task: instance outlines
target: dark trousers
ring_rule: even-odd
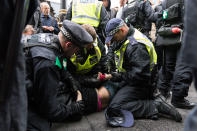
[[[111,102],[109,106],[109,107],[113,108],[117,108],[127,110],[132,112],[135,118],[148,118],[153,115],[158,113],[158,111],[154,103],[154,100],[152,99],[150,99],[150,95],[143,94],[143,91],[140,95],[140,91],[136,91],[133,89],[137,87],[124,86],[126,87],[121,88],[114,97]],[[147,88],[146,90],[148,90]],[[141,95],[141,97],[139,96]],[[139,88],[140,89],[140,86]]]
[[[171,84],[172,82],[173,76],[175,69],[177,57],[179,54],[180,46],[167,46],[169,47],[164,47],[163,50],[163,64],[159,72],[159,77],[157,85],[157,87],[160,91],[161,90],[168,92],[171,88]]]
[[[187,118],[184,125],[184,131],[196,131],[197,127],[197,105],[190,113]],[[193,72],[194,84],[197,91],[197,69],[194,69]]]
[[[162,67],[163,59],[163,48],[160,46],[155,46],[155,48],[157,55],[157,64],[158,70]]]
[[[50,131],[50,122],[48,120],[41,117],[36,113],[34,111],[30,110],[28,112],[28,118],[27,127],[27,131]]]
[[[173,96],[175,96],[172,98],[177,98],[177,99],[186,97],[188,94],[189,86],[191,85],[192,79],[192,70],[190,67],[183,63],[182,59],[182,55],[183,55],[180,51],[180,47],[178,46],[172,46],[168,47],[164,47],[164,58],[163,65],[160,71],[159,70],[159,75],[158,86],[157,84],[158,89],[168,92],[169,91],[172,89]]]
[[[174,97],[172,98],[178,98],[176,99],[187,97],[188,95],[189,86],[191,85],[192,81],[192,68],[187,65],[186,64],[182,62],[182,58],[181,54],[182,55],[184,54],[180,53],[180,57],[179,56],[176,64],[176,65],[174,74],[171,89],[172,87],[172,94]]]

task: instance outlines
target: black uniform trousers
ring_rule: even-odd
[[[172,88],[173,95],[176,97],[182,98],[187,96],[188,94],[189,87],[192,81],[192,72],[190,67],[183,63],[181,58],[182,58],[180,50],[180,46],[167,46],[169,47],[164,47],[163,49],[165,53],[164,54],[163,65],[159,72],[159,77],[158,84],[157,86],[159,90],[162,90],[166,92],[170,91]]]
[[[168,92],[170,90],[173,77],[173,76],[175,69],[177,57],[179,53],[180,47],[181,46],[165,46],[167,47],[163,47],[163,64],[159,72],[159,77],[157,85],[157,88],[160,90],[164,90],[162,91]]]
[[[50,131],[51,123],[46,119],[42,117],[30,109],[28,111],[28,120],[27,131]]]
[[[172,90],[172,95],[176,97],[174,98],[178,98],[176,99],[187,97],[188,95],[189,86],[191,85],[193,76],[192,75],[192,68],[187,65],[183,62],[181,58],[183,57],[180,55],[183,55],[182,52],[181,52],[179,57],[177,59],[179,60],[177,60],[174,74],[172,84],[171,86]]]
[[[109,106],[111,108],[115,108],[127,110],[132,112],[134,117],[137,118],[148,118],[158,113],[158,111],[154,103],[154,100],[151,98],[153,93],[152,92],[149,96],[146,94],[149,94],[148,89],[146,89],[147,91],[144,95],[143,91],[140,91],[140,87],[136,87],[126,86],[124,87],[122,87],[116,94],[112,100]],[[136,89],[138,88],[139,90],[137,91]],[[145,91],[145,88],[144,89]]]

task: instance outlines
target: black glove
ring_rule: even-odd
[[[83,100],[79,100],[81,101],[77,101],[76,103],[71,103],[73,104],[69,105],[68,109],[68,113],[69,111],[71,116],[74,115],[78,114],[79,115],[83,115],[85,109],[85,105]]]
[[[117,72],[113,72],[111,73],[112,77],[110,80],[116,82],[121,82],[122,80],[122,74]]]
[[[83,85],[87,86],[88,88],[90,84],[91,85],[94,85],[94,87],[98,87],[101,83],[101,81],[99,79],[95,78],[85,78],[83,81]]]

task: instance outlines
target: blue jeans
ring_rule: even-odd
[[[119,82],[113,82],[109,80],[110,81],[107,81],[104,85],[105,88],[109,91],[110,95],[110,100],[112,100],[112,99],[116,93],[121,87],[121,83]]]

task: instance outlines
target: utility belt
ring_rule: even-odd
[[[181,45],[183,34],[183,30],[182,30],[180,25],[163,25],[165,26],[161,26],[159,29],[157,33],[156,46],[166,46]]]

